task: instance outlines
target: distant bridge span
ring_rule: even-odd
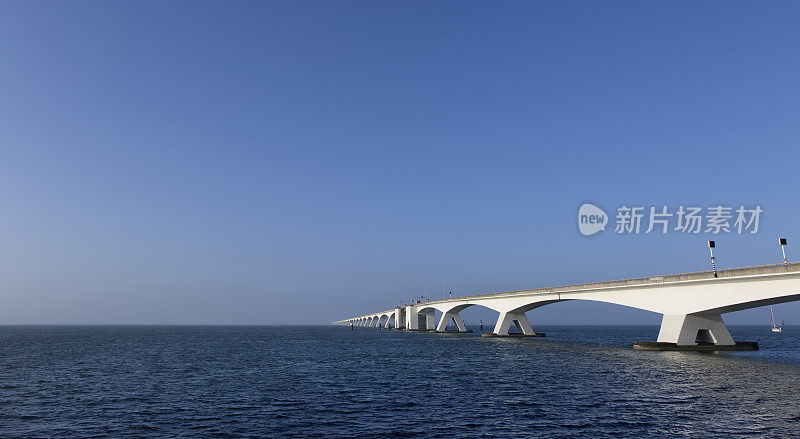
[[[501,313],[493,330],[494,336],[508,336],[512,324],[525,336],[537,336],[525,312],[553,303],[570,300],[586,300],[611,303],[663,314],[658,340],[659,345],[682,347],[698,346],[735,347],[735,343],[720,314],[769,305],[800,300],[800,263],[792,263],[719,270],[717,278],[712,271],[637,278],[613,281],[466,296],[418,303],[338,321],[333,324],[395,328],[409,330],[445,331],[450,321],[454,322],[459,332],[468,332],[459,313],[470,306],[480,305]],[[435,322],[435,311],[442,313],[439,323]]]

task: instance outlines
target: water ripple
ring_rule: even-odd
[[[667,436],[672,437],[795,436],[800,420],[800,389],[798,385],[800,331],[789,327],[779,340],[759,328],[732,328],[735,338],[758,341],[764,350],[753,353],[706,354],[632,351],[630,341],[654,339],[657,327],[596,328],[564,327],[542,328],[549,338],[533,340],[486,339],[473,335],[446,335],[322,327],[1,327],[0,332],[0,436],[25,437],[188,436],[246,437],[462,437],[466,438]]]

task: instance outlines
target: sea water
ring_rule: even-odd
[[[548,337],[527,339],[485,338],[477,334],[439,334],[331,326],[302,327],[6,326],[0,328],[0,436],[7,437],[382,437],[500,438],[519,437],[785,437],[800,434],[800,327],[786,327],[782,334],[773,334],[768,326],[729,328],[736,341],[757,341],[762,350],[750,352],[704,353],[636,351],[631,346],[634,341],[655,341],[659,327],[557,326],[536,328]]]

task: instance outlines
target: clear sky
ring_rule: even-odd
[[[472,2],[370,1],[306,2],[0,1],[0,323],[198,323],[319,324],[391,306],[414,295],[441,295],[444,282],[456,295],[709,269],[706,239],[716,239],[719,267],[781,262],[777,237],[788,236],[790,260],[800,259],[799,206],[795,183],[800,154],[800,4],[796,2]],[[583,202],[592,202],[613,215],[618,206],[759,205],[764,209],[758,234],[615,234],[612,228],[590,238],[579,234],[575,215]],[[659,323],[658,315],[603,304],[568,302],[529,312],[535,324]],[[769,310],[759,309],[726,315],[728,323],[767,324]],[[800,324],[800,303],[775,307],[789,324]]]

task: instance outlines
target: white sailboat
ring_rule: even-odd
[[[776,325],[774,317],[773,308],[771,304],[770,306],[771,320],[772,332],[781,333],[783,328],[784,323],[782,319],[781,321],[781,325]]]

